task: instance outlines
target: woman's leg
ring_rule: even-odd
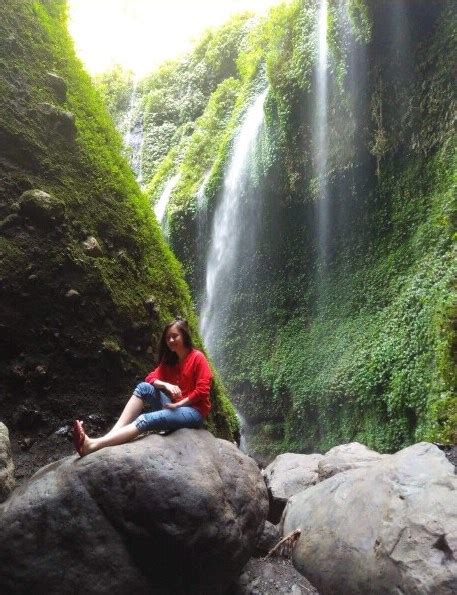
[[[135,395],[132,395],[127,403],[124,408],[124,409],[119,418],[113,427],[106,435],[107,436],[111,435],[117,432],[120,428],[124,427],[135,419],[139,416],[143,409],[143,400]]]
[[[161,408],[165,397],[165,399],[170,400],[166,396],[150,384],[145,382],[143,382],[138,384],[129,400],[125,406],[121,415],[113,427],[105,436],[109,436],[117,432],[117,430],[125,426],[130,423],[138,417],[142,411],[144,403],[146,402],[156,411]]]
[[[145,413],[141,415],[135,420],[134,424],[141,433],[148,431],[165,431],[174,430],[182,428],[199,428],[203,426],[204,418],[200,412],[193,408],[184,406],[173,409],[163,409],[159,411],[149,413]]]
[[[162,406],[170,400],[166,394],[161,392],[150,384],[143,382],[137,386],[132,396],[127,403],[121,415],[116,423],[110,431],[104,436],[100,438],[91,438],[85,434],[82,426],[82,422],[74,422],[80,425],[74,431],[79,433],[78,437],[79,447],[77,449],[81,456],[89,454],[107,446],[112,446],[126,443],[132,440],[145,430],[140,430],[135,423],[131,423],[141,412],[143,408],[143,403],[146,402],[158,413]]]
[[[134,423],[122,426],[116,430],[112,430],[106,435],[100,438],[89,438],[86,434],[85,436],[81,451],[81,456],[83,456],[101,449],[108,446],[113,446],[126,443],[131,441],[138,436],[140,432]]]

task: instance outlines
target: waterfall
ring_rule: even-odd
[[[245,187],[249,179],[249,167],[264,120],[263,108],[268,89],[264,89],[255,99],[246,112],[235,138],[230,160],[224,179],[221,199],[214,214],[206,270],[206,291],[200,315],[201,332],[209,352],[214,356],[216,337],[223,334],[222,329],[227,318],[227,314],[234,299],[232,290],[237,273],[237,258],[240,248],[240,243],[244,238],[244,231],[255,227],[255,223],[247,220],[246,209],[241,208],[249,197],[245,197]]]
[[[247,431],[248,426],[245,418],[239,410],[237,410],[237,415],[240,427],[240,441],[239,446],[241,451],[245,453],[249,453],[249,449],[246,429]]]
[[[197,212],[196,216],[197,220],[197,254],[199,270],[204,271],[206,264],[206,245],[208,233],[207,226],[208,228],[208,212],[205,194],[208,181],[210,176],[211,170],[209,170],[204,177],[196,195]],[[197,297],[197,304],[198,306],[202,297],[201,295]]]
[[[179,179],[179,173],[170,178],[167,182],[159,199],[156,203],[154,207],[154,211],[157,218],[162,227],[163,227],[165,220],[166,209],[172,192],[176,185]]]
[[[313,137],[315,177],[317,178],[318,192],[316,208],[318,264],[320,275],[324,275],[328,262],[329,206],[329,201],[327,180],[328,148],[328,56],[327,23],[328,11],[327,0],[320,0],[317,23],[317,64],[315,77],[316,85],[314,115]]]
[[[208,182],[210,175],[211,171],[208,171],[204,177],[202,184],[200,186],[196,196],[196,200],[198,209],[198,212],[205,210],[205,196],[206,186]]]
[[[138,92],[138,82],[135,78],[133,85],[128,109],[123,122],[121,125],[121,130],[124,130],[124,144],[128,147],[130,152],[129,161],[139,184],[142,184],[142,155],[143,133],[143,126],[137,110],[139,97]]]

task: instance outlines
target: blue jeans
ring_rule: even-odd
[[[163,409],[164,405],[171,402],[170,398],[163,392],[146,382],[141,382],[134,390],[133,395],[139,398],[152,407],[153,411],[140,415],[134,422],[137,428],[141,433],[152,430],[159,431],[168,431],[183,428],[198,428],[202,427],[204,421],[204,417],[199,411],[192,407],[188,406],[184,406],[173,409]]]

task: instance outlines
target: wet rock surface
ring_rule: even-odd
[[[83,247],[85,252],[88,256],[97,257],[103,255],[103,251],[97,239],[93,236],[88,236],[83,243]]]
[[[77,132],[74,115],[71,112],[65,111],[60,108],[49,103],[42,103],[38,105],[37,112],[38,116],[43,116],[49,130],[58,134],[69,143],[73,143],[75,140]]]

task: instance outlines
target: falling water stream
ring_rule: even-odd
[[[230,304],[233,300],[232,289],[237,273],[237,258],[244,228],[249,229],[249,223],[245,219],[245,214],[241,208],[246,182],[249,176],[249,162],[255,151],[256,142],[259,136],[264,119],[263,108],[268,88],[258,95],[247,110],[235,139],[230,161],[225,175],[221,199],[215,212],[212,226],[211,237],[207,260],[206,277],[206,290],[200,315],[202,336],[211,355],[215,356],[215,343],[218,333],[222,334]]]
[[[196,195],[197,211],[197,256],[199,260],[199,264],[203,269],[205,266],[206,253],[205,252],[208,217],[208,212],[205,194],[208,181],[209,181],[211,170],[205,175]]]
[[[170,178],[167,182],[159,199],[156,203],[154,207],[154,211],[157,218],[162,227],[164,226],[166,210],[171,194],[177,183],[179,179],[179,173]]]
[[[329,202],[327,178],[328,148],[328,51],[327,28],[328,13],[327,0],[320,0],[318,12],[317,33],[318,51],[316,73],[316,87],[314,111],[313,134],[315,176],[318,184],[318,194],[316,207],[318,266],[321,277],[325,275],[328,257],[329,207]]]
[[[143,132],[142,119],[138,118],[137,108],[139,95],[138,92],[138,82],[136,78],[133,84],[132,91],[130,98],[129,107],[120,129],[124,131],[124,143],[131,151],[129,159],[132,168],[135,173],[138,182],[141,186],[142,180],[142,159],[141,161],[143,138]]]

